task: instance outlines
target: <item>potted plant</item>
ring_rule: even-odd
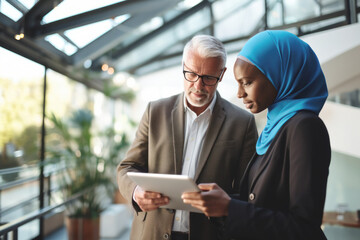
[[[109,175],[112,175],[113,183],[112,188],[113,186],[113,203],[126,203],[126,201],[121,195],[118,189],[118,185],[116,181],[116,169],[119,162],[124,157],[127,150],[130,145],[126,134],[124,133],[119,134],[115,131],[114,127],[108,127],[104,132],[99,135],[103,138],[103,142],[106,147],[103,152],[103,156],[105,157],[107,166],[106,169]],[[136,125],[132,121],[128,121],[130,125]]]
[[[66,223],[69,239],[78,239],[95,240],[99,239],[99,224],[100,214],[105,207],[104,202],[108,204],[114,192],[114,181],[113,174],[108,173],[114,171],[112,162],[106,160],[102,154],[95,154],[93,146],[94,135],[92,132],[93,115],[90,110],[82,109],[74,112],[70,118],[66,121],[60,119],[52,113],[48,118],[53,125],[57,137],[56,144],[51,144],[48,151],[51,155],[52,159],[61,160],[65,163],[65,170],[57,177],[59,185],[63,190],[66,199],[81,192],[85,192],[81,197],[66,206],[66,210],[67,214]],[[112,169],[107,169],[109,165]],[[114,153],[111,157],[115,157]]]

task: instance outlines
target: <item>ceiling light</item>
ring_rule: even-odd
[[[104,71],[107,71],[109,69],[109,65],[105,63],[104,63],[101,68],[103,72]]]
[[[109,67],[107,71],[109,75],[110,73],[110,75],[114,74],[114,68],[113,67]]]

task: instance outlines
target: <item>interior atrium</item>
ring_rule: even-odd
[[[133,213],[129,204],[117,194],[116,169],[130,145],[147,104],[151,101],[174,95],[183,91],[182,57],[184,45],[195,35],[204,34],[215,36],[223,42],[228,55],[226,72],[218,89],[222,97],[240,107],[246,108],[236,95],[237,84],[233,76],[232,69],[238,53],[250,37],[264,30],[286,30],[298,36],[312,47],[317,55],[326,78],[329,96],[320,115],[329,131],[332,153],[322,229],[329,240],[343,239],[347,240],[360,239],[360,173],[360,124],[360,0],[119,0],[0,0],[0,239],[45,239],[50,240],[69,239],[65,219],[70,205],[75,207],[78,200],[90,195],[102,211],[100,222],[100,239],[128,240]],[[257,128],[260,133],[266,122],[266,112],[255,116]],[[97,178],[80,182],[80,178],[85,177],[83,170],[90,176],[96,173]],[[104,186],[97,186],[103,180]]]

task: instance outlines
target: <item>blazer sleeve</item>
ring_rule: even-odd
[[[320,227],[321,223],[326,192],[326,188],[331,151],[328,134],[325,126],[319,118],[310,118],[299,122],[287,133],[285,150],[286,152],[283,157],[288,159],[289,163],[288,174],[289,196],[283,196],[289,199],[288,205],[281,211],[268,208],[262,208],[248,202],[235,199],[231,200],[225,227],[225,233],[229,238],[255,239],[326,239]],[[273,190],[276,191],[276,185]]]
[[[150,103],[149,103],[136,131],[135,140],[134,140],[125,157],[120,163],[117,168],[117,181],[120,192],[125,199],[130,203],[132,203],[136,211],[141,211],[137,204],[133,200],[133,193],[135,189],[136,185],[127,175],[126,173],[131,171],[146,172],[148,171],[148,138],[149,120],[148,122],[150,107]]]

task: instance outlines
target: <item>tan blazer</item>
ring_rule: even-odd
[[[129,171],[136,171],[156,173],[181,174],[183,157],[184,129],[184,106],[183,102],[184,94],[180,94],[168,98],[149,103],[137,130],[135,139],[125,157],[118,167],[118,183],[120,192],[133,206],[136,211],[132,226],[131,235],[131,240],[148,240],[171,239],[171,233],[174,215],[174,210],[166,209],[159,209],[143,213],[132,199],[132,195],[136,185],[125,175]],[[198,183],[206,183],[215,182],[229,194],[238,193],[240,180],[250,159],[255,151],[255,146],[257,138],[257,132],[253,115],[221,98],[217,91],[217,98],[204,142],[194,180]],[[218,227],[222,225],[224,219],[218,218],[209,220],[204,214],[190,213],[190,240],[213,240],[218,239]]]

